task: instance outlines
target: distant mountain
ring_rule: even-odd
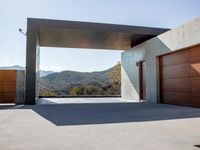
[[[118,64],[117,65],[109,69],[104,71],[94,72],[85,72],[67,71],[63,71],[59,73],[53,73],[43,77],[41,77],[40,82],[40,95],[43,96],[58,96],[69,95],[73,96],[78,95],[120,95],[121,79],[121,66],[122,65]]]
[[[40,70],[40,77],[43,77],[48,75],[51,74],[56,73],[53,71],[48,71]]]
[[[16,65],[12,66],[4,66],[0,67],[0,69],[4,69],[15,70],[25,70],[25,67],[19,66],[20,65]]]
[[[14,70],[25,70],[25,67],[17,65],[13,65],[15,66],[4,66],[0,67],[0,69],[4,69],[3,70],[5,69]],[[53,71],[47,71],[41,70],[40,73],[40,77],[42,77],[56,72]]]

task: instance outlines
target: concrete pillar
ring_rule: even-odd
[[[24,100],[25,88],[25,71],[23,70],[17,70],[16,73],[17,71],[16,86],[16,90],[17,88],[16,93],[16,104],[24,104]]]
[[[38,94],[37,90],[39,73],[39,43],[38,34],[38,30],[37,26],[35,26],[33,22],[32,24],[30,19],[27,22],[27,38],[26,57],[26,83],[25,100],[25,104],[35,104],[35,101],[37,97],[38,99]]]

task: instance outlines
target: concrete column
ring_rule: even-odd
[[[16,92],[16,104],[24,104],[24,100],[25,88],[25,71],[23,70],[18,70],[16,71],[17,73],[16,88],[17,89]]]
[[[37,87],[37,79],[39,76],[39,47],[38,30],[36,25],[35,27],[33,23],[31,23],[31,20],[28,20],[27,29],[27,40],[26,57],[26,83],[25,100],[25,104],[35,104],[35,101],[38,96]]]

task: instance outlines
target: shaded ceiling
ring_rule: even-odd
[[[71,21],[52,20],[44,19],[38,19],[28,18],[28,28],[27,26],[28,32],[32,27],[36,27],[38,32],[40,46],[51,47],[81,48],[103,49],[126,50],[160,34],[169,30],[169,29],[146,27],[122,25],[107,24],[97,23],[81,22]]]

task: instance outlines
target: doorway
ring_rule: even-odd
[[[140,61],[139,64],[139,75],[140,89],[140,100],[146,100],[146,61]]]

